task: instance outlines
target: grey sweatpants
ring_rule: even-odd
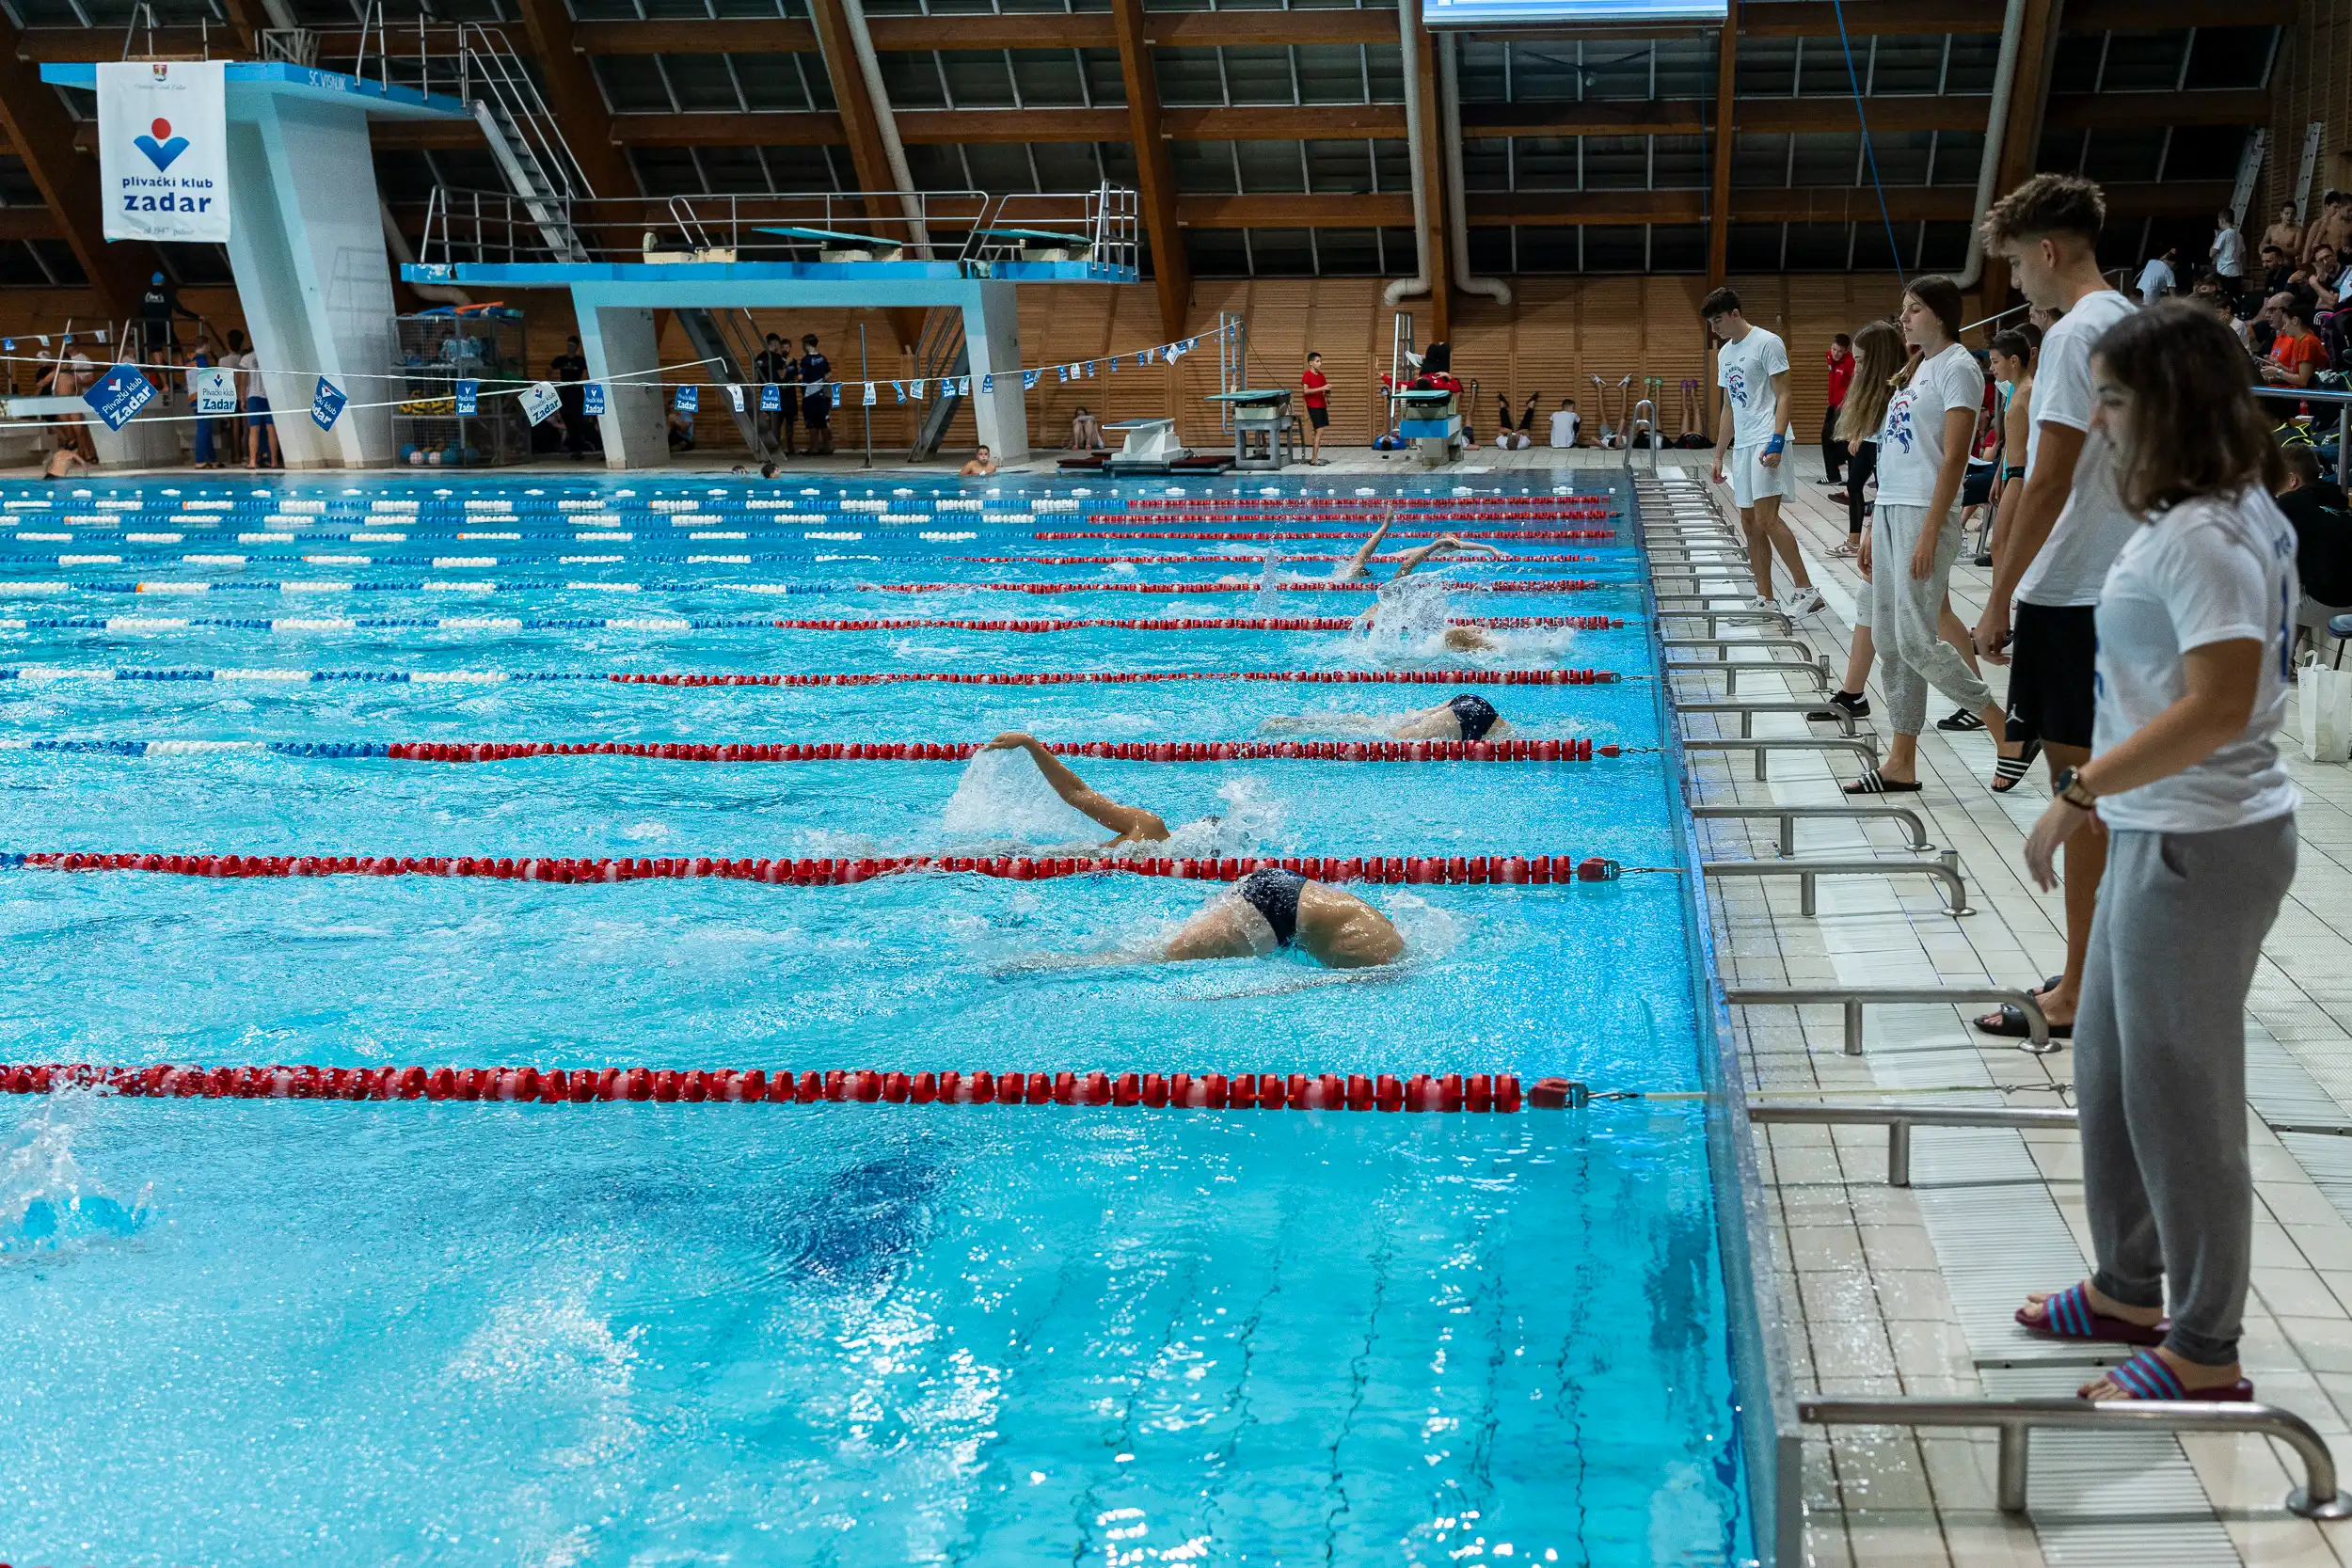
[[[1993,705],[1990,690],[1952,646],[1938,636],[1939,614],[1963,539],[1956,512],[1947,514],[1938,531],[1933,568],[1925,580],[1912,577],[1909,563],[1928,517],[1927,509],[1882,503],[1877,505],[1873,526],[1869,619],[1892,731],[1915,737],[1925,727],[1928,687],[1973,712]]]
[[[2074,1038],[2087,1207],[2099,1291],[2124,1305],[2160,1308],[2169,1279],[2172,1323],[2166,1347],[2193,1363],[2223,1366],[2235,1360],[2250,1266],[2251,1190],[2246,1130],[2244,1006],[2261,947],[2293,878],[2296,854],[2296,817],[2291,815],[2234,829],[2181,833],[2113,830],[2088,947]]]

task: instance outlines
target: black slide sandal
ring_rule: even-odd
[[[1921,792],[1924,786],[1916,782],[1891,781],[1885,778],[1878,768],[1873,767],[1843,787],[1843,793],[1851,796]]]

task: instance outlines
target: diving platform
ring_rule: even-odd
[[[382,392],[384,369],[391,361],[392,279],[368,127],[370,120],[467,121],[473,118],[466,99],[408,85],[274,59],[224,64],[231,268],[288,468],[382,467],[393,462],[391,411]],[[44,83],[95,91],[97,65],[73,61],[40,66]],[[349,400],[331,428],[323,430],[307,416],[322,375]]]
[[[818,309],[958,310],[978,439],[1008,463],[1029,451],[1014,289],[1025,282],[1131,284],[1141,279],[1135,192],[1107,185],[1091,191],[1003,196],[976,192],[780,193],[638,198],[522,197],[503,192],[435,191],[420,261],[403,267],[405,280],[484,291],[563,288],[570,293],[591,378],[607,388],[601,429],[609,463],[638,467],[666,461],[667,430],[653,319],[658,309],[709,312]]]

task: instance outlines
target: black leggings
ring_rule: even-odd
[[[1876,440],[1865,440],[1852,447],[1848,466],[1847,483],[1850,540],[1858,539],[1865,529],[1865,485],[1875,470]]]

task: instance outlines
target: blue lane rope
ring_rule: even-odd
[[[1900,246],[1893,225],[1876,159],[1873,139],[1867,124],[1865,103],[1840,0],[1832,0],[1869,172],[1889,243],[1892,268],[1899,277],[1906,271],[1902,262]]]

